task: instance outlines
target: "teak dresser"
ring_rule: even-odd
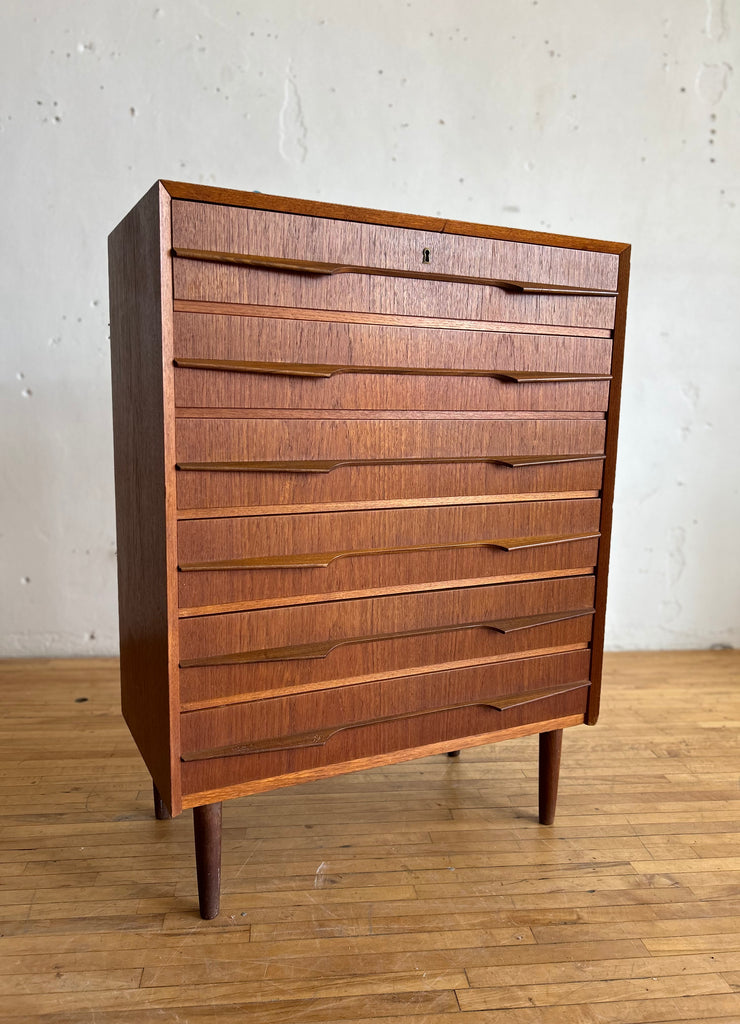
[[[155,811],[162,818],[193,806],[201,914],[213,918],[219,906],[221,800],[245,794],[528,734],[540,733],[540,821],[553,821],[563,727],[597,721],[629,253],[625,245],[162,181],[147,193],[110,236],[111,329],[123,713],[154,781]]]

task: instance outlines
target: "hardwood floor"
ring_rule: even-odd
[[[199,919],[190,811],[171,821],[154,820],[150,780],[118,711],[116,661],[0,661],[0,783],[2,787],[0,851],[0,1021],[54,1024],[221,1024],[319,1022],[449,1024],[634,1024],[638,1022],[739,1024],[740,1004],[740,651],[607,655],[602,716],[598,727],[565,732],[557,822],[550,828],[537,825],[537,737],[463,751],[460,759],[440,756],[225,803],[222,913],[213,922]]]

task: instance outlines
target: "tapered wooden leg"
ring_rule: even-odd
[[[156,784],[153,784],[154,810],[156,820],[166,820],[171,818],[171,815],[158,790]]]
[[[557,798],[562,741],[562,729],[539,734],[539,820],[541,824],[550,825],[554,822]]]
[[[200,913],[202,918],[208,920],[215,918],[219,914],[220,902],[222,802],[193,808],[196,864]]]
[[[460,756],[461,751],[459,750],[453,750],[455,751],[451,751],[447,752],[447,756],[450,757],[456,757]]]

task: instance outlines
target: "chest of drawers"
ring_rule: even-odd
[[[109,239],[112,361],[123,713],[154,781],[156,812],[163,817],[193,807],[201,914],[218,913],[221,800],[331,775],[525,735],[540,734],[540,817],[554,818],[562,728],[597,721],[629,252],[623,245],[159,181],[124,219]]]

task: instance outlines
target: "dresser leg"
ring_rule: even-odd
[[[153,783],[154,811],[156,820],[166,820],[171,818],[171,815],[158,790],[157,785]]]
[[[202,918],[208,920],[215,918],[219,914],[220,903],[222,802],[196,807],[193,810],[196,864],[200,913]]]
[[[459,750],[453,750],[455,751],[451,751],[447,752],[447,756],[450,757],[456,757],[460,756],[461,751]]]
[[[539,733],[539,820],[541,824],[550,825],[554,822],[557,799],[563,729]]]

